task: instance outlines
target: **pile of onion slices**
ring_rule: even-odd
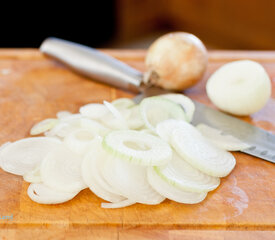
[[[226,150],[240,150],[250,147],[233,137],[223,136],[220,131],[211,128],[205,125],[194,126],[190,123],[195,109],[193,102],[187,97],[181,94],[169,94],[143,99],[140,104],[135,104],[131,99],[123,98],[101,104],[97,103],[91,103],[81,107],[78,113],[73,114],[67,111],[58,112],[56,118],[46,119],[34,125],[30,131],[31,135],[40,135],[2,144],[0,151],[0,165],[3,170],[10,173],[23,176],[24,180],[30,183],[27,193],[32,200],[41,204],[57,204],[71,200],[82,190],[88,188],[96,195],[104,200],[101,206],[105,208],[117,208],[124,207],[137,203],[153,205],[161,203],[166,198],[180,203],[191,204],[199,203],[205,199],[208,192],[217,188],[220,183],[220,178],[229,174],[235,166],[236,161],[232,154]]]

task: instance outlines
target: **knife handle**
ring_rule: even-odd
[[[119,61],[114,58],[107,55],[95,49],[82,45],[64,40],[56,38],[48,38],[44,40],[40,47],[40,51],[62,62],[77,72],[82,74],[95,80],[120,88],[135,92],[140,92],[140,88],[142,83],[143,75],[142,73]]]

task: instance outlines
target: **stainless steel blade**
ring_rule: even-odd
[[[275,163],[275,135],[269,132],[254,126],[239,119],[206,106],[194,100],[196,107],[192,123],[195,125],[202,123],[206,124],[217,129],[221,130],[223,135],[229,134],[238,138],[251,146],[249,149],[242,151],[248,154],[261,158],[270,162]]]

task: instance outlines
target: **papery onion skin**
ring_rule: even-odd
[[[145,74],[144,81],[146,83],[150,83],[166,89],[180,91],[192,86],[198,82],[202,77],[206,69],[208,60],[207,51],[203,43],[195,36],[191,34],[183,32],[173,32],[165,35],[157,39],[150,47],[146,56],[145,64],[147,69]]]

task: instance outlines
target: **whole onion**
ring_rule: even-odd
[[[144,82],[148,84],[152,84],[166,89],[180,91],[185,89],[197,83],[202,77],[206,69],[208,60],[207,55],[207,51],[203,43],[195,36],[191,34],[183,32],[175,32],[164,35],[156,40],[149,48],[145,61],[146,67],[146,72],[144,76]]]

